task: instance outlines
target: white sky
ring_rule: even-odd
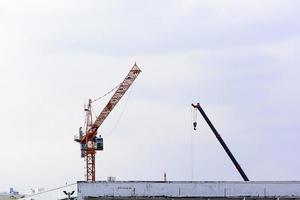
[[[50,188],[84,179],[84,163],[80,156],[79,145],[72,141],[84,119],[83,106],[89,97],[99,97],[121,81],[135,61],[143,71],[133,87],[111,114],[101,128],[105,150],[97,154],[97,179],[102,180],[109,176],[116,176],[118,180],[162,180],[165,171],[169,180],[241,180],[240,176],[202,118],[198,114],[199,130],[191,136],[191,112],[190,103],[199,101],[251,180],[300,180],[299,142],[300,94],[299,88],[300,60],[298,55],[300,46],[299,1],[280,0],[222,1],[179,0],[153,1],[91,1],[68,0],[37,1],[0,0],[0,86],[2,97],[0,101],[1,144],[0,149],[0,191],[7,191],[11,185],[22,192],[28,192],[29,188],[38,187]],[[97,111],[109,100],[105,99],[95,106]],[[121,121],[117,122],[124,109]]]

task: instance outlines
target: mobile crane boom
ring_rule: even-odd
[[[231,152],[222,138],[214,126],[211,122],[202,108],[199,103],[195,104],[192,104],[193,107],[198,109],[201,114],[211,129],[222,146],[233,163],[240,174],[244,180],[245,181],[249,181],[249,180],[247,176],[235,158]],[[196,127],[196,124],[195,125]]]

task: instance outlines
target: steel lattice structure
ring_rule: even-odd
[[[81,143],[81,157],[84,157],[86,161],[86,180],[90,182],[95,180],[95,159],[96,151],[98,150],[103,151],[103,138],[97,138],[97,132],[99,128],[104,121],[114,108],[135,80],[141,71],[135,63],[134,65],[127,75],[123,81],[119,86],[114,94],[94,122],[92,116],[92,100],[89,100],[87,108],[85,108],[86,113],[85,130],[80,129],[79,137],[75,137],[75,141]]]

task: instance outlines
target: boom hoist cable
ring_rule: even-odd
[[[122,109],[119,110],[121,110],[119,115],[117,119],[115,124],[114,125],[107,134],[106,137],[110,137],[112,134],[117,128],[118,127],[121,120],[127,108],[130,97],[131,95],[132,89],[132,88],[128,90],[130,91],[128,91],[126,99],[123,101],[125,101]]]
[[[93,103],[100,100],[108,95],[118,88],[120,85],[120,84],[116,86],[112,89],[103,95],[93,100],[92,99],[92,103]]]

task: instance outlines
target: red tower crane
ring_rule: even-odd
[[[81,158],[85,158],[86,164],[86,180],[90,182],[91,181],[95,181],[95,157],[96,151],[103,151],[103,139],[101,136],[97,137],[97,131],[107,117],[123,96],[135,80],[141,71],[135,63],[122,83],[118,87],[116,91],[95,121],[93,121],[92,112],[92,104],[93,102],[90,98],[86,108],[85,109],[86,114],[85,127],[83,131],[80,126],[79,132],[79,136],[75,137],[76,142],[80,143],[81,147]]]

